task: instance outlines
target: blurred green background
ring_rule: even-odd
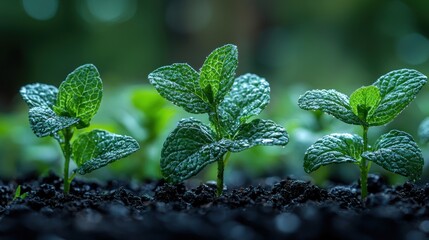
[[[350,182],[358,179],[358,167],[351,165],[339,165],[322,168],[310,176],[304,173],[302,166],[304,151],[318,138],[330,132],[359,132],[359,128],[351,127],[329,116],[319,115],[299,109],[296,103],[300,94],[315,88],[336,89],[349,95],[358,87],[371,84],[380,76],[394,69],[414,68],[429,76],[429,0],[400,1],[396,0],[323,0],[319,1],[307,0],[296,1],[288,0],[165,0],[149,1],[127,0],[19,0],[13,1],[0,1],[0,69],[1,83],[0,92],[0,177],[13,178],[37,171],[44,175],[51,169],[59,173],[62,163],[59,146],[50,138],[38,139],[29,128],[26,106],[18,94],[19,88],[25,84],[39,82],[58,86],[72,70],[85,63],[93,63],[98,67],[104,83],[105,93],[99,112],[92,123],[92,127],[102,127],[121,134],[128,134],[138,139],[142,147],[140,151],[103,169],[98,170],[86,177],[97,179],[160,179],[159,156],[163,141],[179,120],[190,115],[162,99],[148,83],[147,74],[159,67],[178,62],[187,62],[196,69],[200,68],[206,56],[214,49],[227,43],[237,44],[239,51],[239,64],[237,75],[249,72],[265,77],[271,85],[271,103],[263,115],[285,126],[290,135],[290,144],[284,148],[272,147],[258,147],[232,156],[225,174],[226,184],[241,184],[252,178],[272,176],[284,177],[292,175],[302,179],[312,179],[321,185],[329,181]],[[418,124],[429,114],[429,89],[427,85],[413,103],[393,122],[386,126],[370,129],[370,142],[374,142],[380,134],[392,128],[408,131],[417,139]],[[196,182],[214,179],[216,166],[206,169],[192,180]],[[401,177],[390,175],[373,165],[371,171],[386,176],[393,183],[404,181]],[[429,157],[429,146],[421,144],[425,158]],[[428,180],[428,169],[424,168],[423,182]]]

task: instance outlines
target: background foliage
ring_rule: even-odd
[[[349,95],[356,88],[370,84],[388,71],[401,68],[413,68],[429,76],[429,2],[425,0],[382,0],[378,1],[364,0],[285,1],[281,0],[172,0],[150,1],[126,0],[18,0],[0,2],[0,143],[0,177],[12,178],[34,171],[46,173],[53,164],[55,169],[60,169],[60,151],[48,138],[38,139],[32,133],[28,125],[27,108],[18,95],[19,88],[25,84],[39,82],[58,86],[71,70],[85,63],[94,63],[98,68],[104,83],[105,93],[99,112],[90,128],[102,127],[110,131],[133,136],[140,141],[142,148],[139,152],[104,169],[97,170],[90,176],[102,179],[122,178],[129,179],[159,178],[159,151],[167,134],[185,114],[158,96],[147,80],[148,73],[161,66],[179,62],[187,62],[197,70],[202,66],[201,60],[217,47],[231,42],[239,47],[239,62],[237,75],[251,72],[267,79],[271,86],[271,101],[262,117],[270,118],[286,127],[290,135],[290,142],[286,148],[258,148],[233,155],[229,163],[226,182],[240,184],[252,177],[294,175],[301,178],[307,178],[302,166],[304,149],[325,133],[359,131],[327,116],[301,110],[296,106],[299,95],[310,89],[335,89]],[[429,89],[426,85],[414,102],[389,125],[371,129],[369,139],[376,139],[381,133],[393,128],[409,132],[417,139],[418,124],[429,114]],[[311,175],[316,182],[323,183],[325,179],[348,182],[358,178],[358,170],[350,165],[324,168]],[[199,175],[199,179],[214,179],[215,171],[209,169]],[[427,160],[429,156],[428,145],[422,145]],[[373,167],[373,173],[388,174],[382,170]],[[423,182],[429,178],[426,167]],[[394,183],[397,177],[388,175]]]

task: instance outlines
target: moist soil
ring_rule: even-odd
[[[126,182],[112,181],[102,184],[75,179],[72,183],[70,194],[66,195],[62,193],[62,179],[53,174],[42,178],[32,177],[11,181],[0,181],[0,239],[162,239],[359,239],[425,239],[429,237],[429,185],[415,185],[408,182],[398,186],[389,186],[380,178],[372,174],[368,180],[369,196],[363,203],[360,199],[360,190],[357,183],[349,185],[339,185],[321,188],[307,181],[288,178],[274,178],[262,179],[245,186],[231,187],[220,197],[216,197],[215,188],[212,184],[202,184],[194,187],[184,184],[170,184],[163,181],[149,181],[137,184]],[[22,191],[30,194],[24,199],[12,200],[18,183],[22,186]]]

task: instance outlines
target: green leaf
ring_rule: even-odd
[[[161,171],[166,180],[172,182],[180,182],[195,175],[205,166],[210,163],[217,161],[222,158],[227,151],[220,143],[215,141],[210,128],[199,121],[192,118],[181,120],[178,125],[167,138],[163,146],[161,153]]]
[[[55,135],[59,131],[70,126],[75,124],[79,122],[79,119],[77,118],[58,116],[53,110],[47,107],[34,107],[29,109],[29,116],[30,126],[32,130],[37,137],[43,137],[51,135]]]
[[[82,175],[93,171],[117,160],[125,157],[138,150],[139,149],[139,145],[136,140],[129,136],[115,134],[102,130],[93,130],[93,131],[81,134],[72,144],[73,158],[78,167],[75,171]]]
[[[288,143],[289,139],[286,130],[281,126],[277,124],[270,120],[255,119],[249,123],[246,123],[239,127],[238,133],[233,140],[228,140],[226,139],[222,142],[227,150],[233,152],[239,152],[255,146],[262,145],[269,146],[273,145],[284,146]]]
[[[380,92],[378,88],[374,86],[368,86],[364,87],[361,87],[351,94],[350,99],[350,105],[352,110],[355,115],[359,117],[362,121],[367,122],[367,117],[371,116],[377,107],[381,99],[380,96]]]
[[[312,172],[318,169],[319,167],[335,163],[345,163],[350,162],[355,163],[360,161],[360,156],[363,151],[363,139],[359,136],[354,134],[342,133],[334,133],[323,137],[317,141],[311,146],[306,150],[304,158],[304,170],[308,173]]]
[[[79,118],[81,122],[76,126],[79,128],[83,128],[88,126],[92,118],[98,110],[102,97],[102,82],[98,71],[94,65],[90,64],[86,64],[79,67],[67,76],[66,80],[62,82],[59,88],[58,99],[54,109],[58,115],[70,117]]]
[[[14,200],[18,200],[16,199],[20,198],[21,194],[21,185],[18,185],[15,191],[15,193],[13,199]]]
[[[210,86],[210,90],[213,94],[215,103],[219,103],[223,100],[224,96],[228,93],[234,82],[235,71],[238,65],[238,51],[235,45],[229,44],[216,49],[207,57],[200,71],[200,77],[199,81],[200,83],[201,89],[208,89],[208,86]]]
[[[418,129],[418,133],[420,141],[425,144],[429,142],[429,118],[427,118],[423,120]]]
[[[351,109],[348,96],[334,90],[312,90],[308,91],[301,96],[298,101],[298,106],[305,110],[320,110],[335,117],[336,118],[346,123],[357,125],[363,125],[362,121],[355,115]]]
[[[219,113],[223,127],[228,129],[228,133],[232,136],[234,135],[241,124],[251,117],[259,114],[266,106],[270,100],[270,89],[269,84],[265,79],[253,74],[245,74],[235,79],[234,83],[230,92],[226,95],[224,100],[219,106]]]
[[[51,109],[55,103],[57,98],[58,90],[56,87],[49,85],[36,83],[27,85],[21,88],[20,93],[27,104],[30,108],[29,113],[29,117],[30,127],[37,137],[43,137],[51,135],[55,135],[59,131],[70,126],[79,122],[79,119],[71,117],[59,116]]]
[[[20,93],[26,103],[28,104],[29,108],[38,107],[47,107],[52,108],[52,107],[55,103],[57,99],[58,89],[54,86],[43,84],[37,83],[35,84],[30,84],[25,86],[20,89]]]
[[[369,117],[368,122],[372,126],[384,125],[391,121],[412,101],[423,86],[427,81],[427,77],[416,70],[405,69],[397,70],[388,73],[379,78],[373,85],[379,88],[381,100],[373,115]]]
[[[28,192],[21,194],[21,185],[18,185],[15,191],[14,198],[13,196],[13,201],[20,199],[22,200],[26,198],[29,194]]]
[[[424,162],[421,150],[420,149],[412,137],[408,133],[396,130],[393,130],[388,133],[381,136],[377,141],[374,147],[375,151],[372,152],[368,151],[363,153],[362,156],[367,159],[378,164],[387,170],[407,177],[413,180],[417,180],[420,176],[422,172]]]
[[[201,88],[200,88],[198,80],[199,76],[195,70],[187,64],[178,63],[166,66],[157,69],[148,75],[149,82],[158,90],[159,94],[176,105],[183,108],[190,113],[196,113],[196,114],[209,112],[209,106]]]

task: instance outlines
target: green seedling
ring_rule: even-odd
[[[238,62],[238,54],[237,47],[229,44],[216,49],[208,56],[199,72],[187,64],[179,63],[161,67],[149,74],[148,78],[157,90],[159,94],[176,105],[183,108],[188,112],[196,114],[207,113],[211,126],[207,125],[198,120],[191,118],[181,120],[165,141],[161,153],[161,170],[164,177],[171,182],[180,182],[195,175],[207,165],[216,162],[218,166],[217,183],[217,194],[222,195],[223,185],[224,168],[231,152],[239,152],[257,145],[276,145],[285,146],[288,142],[288,135],[285,129],[270,120],[255,119],[248,121],[251,117],[258,115],[270,101],[270,90],[268,82],[264,79],[253,74],[246,74],[235,78],[235,72]]]
[[[167,126],[173,123],[175,116],[177,113],[177,109],[169,103],[166,99],[159,95],[156,89],[149,85],[134,90],[131,96],[132,103],[134,108],[135,118],[140,127],[144,132],[144,138],[139,139],[140,146],[142,147],[141,156],[145,161],[135,161],[145,166],[141,168],[142,177],[148,177],[157,179],[161,177],[161,174],[159,164],[159,158],[156,153],[160,152],[162,145],[159,141],[162,141],[162,137],[168,130]],[[142,99],[146,99],[143,102]]]
[[[15,193],[12,201],[18,200],[19,199],[23,200],[24,199],[28,196],[28,192],[24,193],[21,194],[21,185],[18,185],[15,191]]]
[[[306,110],[321,110],[346,123],[362,126],[362,136],[346,133],[336,133],[324,136],[307,149],[304,158],[304,168],[307,173],[313,172],[322,166],[334,163],[355,163],[360,167],[361,196],[364,200],[367,195],[367,176],[372,161],[387,170],[407,177],[412,180],[418,179],[422,173],[423,157],[420,149],[410,134],[397,130],[393,130],[379,138],[373,146],[368,145],[368,127],[384,125],[393,120],[414,98],[427,81],[427,77],[416,70],[403,69],[390,72],[380,77],[373,85],[362,87],[353,92],[350,97],[334,90],[314,90],[308,91],[298,99],[299,107]]]
[[[101,102],[103,92],[101,79],[98,71],[94,65],[87,64],[79,67],[67,76],[58,89],[54,86],[39,83],[27,85],[21,88],[20,92],[23,98],[29,107],[29,116],[30,126],[32,130],[37,137],[51,136],[57,140],[62,150],[65,159],[64,170],[64,192],[69,193],[70,183],[77,173],[83,175],[106,165],[116,160],[124,157],[138,150],[139,146],[136,140],[129,136],[118,135],[102,130],[94,130],[82,133],[75,137],[74,136],[75,129],[83,129],[89,126],[91,120],[98,110]],[[77,167],[69,177],[69,167],[71,158],[76,163]]]

